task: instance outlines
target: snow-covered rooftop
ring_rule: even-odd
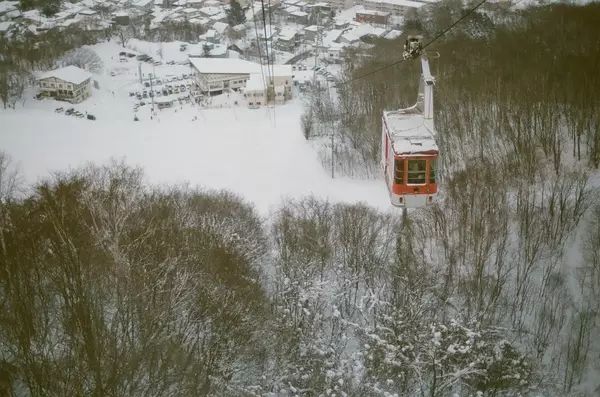
[[[411,8],[420,8],[426,4],[422,2],[413,1],[409,0],[369,0],[369,3],[374,4],[383,4],[399,6]]]
[[[384,38],[391,40],[395,39],[401,36],[402,35],[402,31],[398,30],[390,30],[389,32],[384,35]]]
[[[226,30],[229,26],[227,23],[221,22],[215,22],[213,25],[213,29],[222,35],[224,34]]]
[[[12,11],[17,10],[19,2],[17,1],[1,1],[0,4],[0,14],[3,14]]]
[[[261,73],[261,67],[259,64],[240,59],[224,58],[190,58],[190,62],[198,72],[205,74],[246,74]],[[273,71],[275,76],[292,76],[292,69],[291,65],[273,65]]]
[[[46,72],[40,75],[37,79],[44,79],[53,77],[67,82],[75,84],[79,84],[90,78],[91,78],[91,74],[84,70],[75,66],[72,65]]]
[[[222,11],[218,13],[210,16],[209,18],[214,21],[221,21],[227,19],[227,14],[224,12],[226,11]]]
[[[290,15],[298,17],[304,17],[308,16],[308,12],[307,14],[306,12],[297,10],[298,11],[293,11],[289,13]]]
[[[389,111],[383,113],[384,122],[388,129],[393,143],[393,149],[396,154],[413,154],[438,153],[438,147],[435,141],[433,133],[433,119],[425,119],[422,113],[412,113],[400,110],[398,111]]]
[[[210,16],[218,14],[222,11],[222,8],[218,7],[208,6],[206,6],[199,9],[204,15]]]
[[[150,6],[152,3],[153,5],[154,0],[134,0],[131,5],[135,7],[137,7],[144,8]]]
[[[278,34],[278,38],[282,40],[290,41],[292,40],[296,37],[297,33],[296,29],[294,29],[290,27],[284,27]]]
[[[317,32],[323,29],[322,27],[315,25],[310,25],[312,26],[305,27],[304,30],[307,31],[313,32]]]

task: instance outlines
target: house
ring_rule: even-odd
[[[201,15],[200,11],[198,9],[189,7],[191,8],[185,8],[179,12],[183,15],[185,19],[189,21],[189,20],[200,17]]]
[[[130,20],[129,15],[126,11],[122,10],[113,13],[113,20],[115,24],[123,26],[127,26],[130,24]]]
[[[220,94],[227,90],[235,90],[246,89],[246,85],[251,75],[255,74],[266,78],[271,81],[275,98],[277,96],[277,92],[281,92],[283,100],[291,98],[292,76],[292,65],[273,65],[272,69],[268,72],[263,69],[260,64],[240,59],[196,58],[190,58],[190,62],[194,71],[196,83],[202,91],[211,95]],[[254,79],[250,88],[256,88],[256,81]]]
[[[280,31],[278,35],[275,43],[275,47],[283,51],[293,52],[297,46],[298,38],[298,33],[294,30],[289,28],[285,28]]]
[[[213,29],[217,32],[220,37],[226,36],[225,35],[226,33],[229,27],[230,26],[226,23],[222,22],[214,22],[212,28]]]
[[[309,24],[308,23],[309,14],[301,10],[296,8],[296,10],[288,11],[287,16],[288,21],[303,25]]]
[[[201,8],[204,4],[204,0],[187,0],[186,7],[191,8],[197,8],[197,9]]]
[[[326,51],[327,56],[326,60],[330,63],[342,63],[343,59],[343,50],[347,46],[341,43],[331,43],[328,47]]]
[[[362,38],[369,37],[382,37],[387,31],[383,28],[374,27],[368,24],[360,24],[355,27],[344,32],[337,41],[340,43],[344,43],[352,45],[358,45]]]
[[[344,10],[350,8],[354,5],[354,1],[352,0],[329,0],[329,3],[332,9],[335,9],[339,11]]]
[[[330,4],[323,2],[319,2],[312,4],[308,4],[304,7],[304,11],[306,12],[314,18],[318,18],[319,20],[325,17],[331,17],[331,8]]]
[[[18,9],[19,1],[0,1],[0,20],[4,20],[8,18],[7,15],[19,10]]]
[[[212,17],[210,16],[216,15],[223,11],[221,7],[208,6],[204,6],[199,9],[200,13],[204,16],[208,18]]]
[[[314,42],[318,36],[323,30],[322,26],[315,25],[311,25],[311,26],[306,27],[303,29],[304,33],[304,40],[307,42]]]
[[[355,14],[355,21],[363,23],[367,23],[375,25],[387,26],[389,21],[390,13],[388,12],[374,10],[364,9],[358,9]]]
[[[227,21],[228,18],[226,13],[224,10],[216,14],[210,16],[209,19],[214,22],[223,22]]]
[[[255,73],[250,75],[246,83],[244,90],[244,97],[245,97],[249,107],[254,108],[263,105],[267,103],[267,91],[265,82],[262,75],[257,73]]]
[[[290,89],[290,96],[287,95],[288,87],[284,84],[276,84],[269,89],[267,83],[261,74],[257,73],[252,73],[249,77],[243,90],[249,107],[254,108],[266,104],[271,101],[277,104],[282,104],[291,97],[291,86]],[[289,80],[293,85],[291,76]]]
[[[154,5],[154,0],[135,0],[131,3],[131,7],[135,9],[144,13],[152,11],[152,9]]]
[[[66,101],[73,103],[80,103],[91,95],[91,74],[80,68],[72,65],[44,73],[37,78],[37,83],[40,90],[39,95]]]
[[[218,44],[220,40],[220,37],[216,30],[212,29],[208,29],[205,33],[199,36],[199,40],[203,40],[211,43]]]

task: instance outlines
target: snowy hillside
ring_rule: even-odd
[[[137,78],[137,62],[120,63],[117,55],[121,48],[115,44],[106,43],[92,47],[104,60],[104,73],[93,77],[99,82],[99,89],[94,89],[91,98],[73,107],[81,112],[96,115],[96,121],[81,119],[54,112],[55,108],[64,107],[68,104],[51,100],[37,101],[27,98],[24,105],[18,104],[16,109],[0,110],[0,121],[3,131],[0,137],[0,147],[16,161],[27,182],[33,182],[53,172],[81,166],[88,162],[105,163],[112,158],[125,160],[128,164],[143,167],[151,183],[185,183],[209,189],[228,189],[251,201],[263,212],[289,197],[312,195],[340,202],[363,202],[384,209],[388,206],[385,184],[377,180],[352,180],[345,178],[332,180],[327,170],[323,168],[313,147],[305,141],[300,130],[301,100],[297,99],[286,105],[273,108],[249,109],[241,104],[219,108],[219,99],[227,102],[228,98],[214,98],[214,108],[201,108],[190,103],[163,110],[151,119],[149,105],[141,107],[137,113],[140,121],[134,122],[133,99],[127,95],[139,85]],[[174,65],[163,65],[153,69],[158,77],[190,73],[188,66]],[[145,64],[143,73],[150,73],[151,68]],[[109,74],[116,71],[115,77]]]

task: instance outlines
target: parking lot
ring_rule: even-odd
[[[198,102],[201,95],[196,84],[190,74],[183,74],[176,76],[170,76],[158,77],[150,76],[144,79],[142,83],[137,83],[134,88],[129,91],[129,97],[134,100],[133,108],[135,112],[141,107],[152,104],[152,102],[159,103],[159,108],[170,107],[179,104],[181,105],[185,103]]]

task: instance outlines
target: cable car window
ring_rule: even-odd
[[[397,184],[403,184],[404,182],[404,160],[402,159],[395,159],[395,164],[394,183]]]
[[[408,184],[425,184],[426,168],[426,160],[408,160]]]
[[[436,173],[437,163],[436,159],[432,159],[430,162],[430,166],[429,183],[436,183]]]

